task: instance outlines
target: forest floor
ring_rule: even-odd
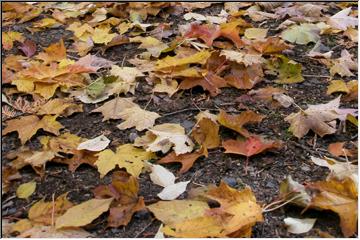
[[[191,180],[190,187],[197,185],[217,184],[222,180],[235,187],[244,184],[250,186],[260,204],[269,204],[279,196],[279,185],[289,174],[298,182],[310,182],[323,179],[330,172],[325,168],[316,165],[310,160],[310,156],[323,157],[329,144],[335,142],[348,142],[357,138],[357,129],[349,123],[346,133],[339,133],[315,139],[313,132],[298,140],[289,131],[289,124],[283,120],[289,114],[298,110],[294,107],[274,109],[259,101],[248,101],[241,98],[248,91],[225,87],[217,97],[208,97],[200,87],[178,92],[171,97],[166,94],[151,95],[152,88],[143,78],[137,87],[134,102],[150,111],[154,111],[163,116],[155,122],[160,123],[178,123],[189,132],[195,123],[194,116],[199,113],[198,108],[215,113],[220,108],[227,112],[240,113],[245,107],[266,116],[262,123],[250,126],[249,131],[271,138],[277,138],[284,142],[283,148],[274,152],[266,152],[250,158],[247,174],[244,170],[245,157],[233,154],[226,154],[220,149],[211,150],[208,158],[200,158],[187,173],[177,175],[179,181]],[[110,174],[101,179],[97,170],[87,165],[82,165],[74,172],[70,172],[66,165],[50,162],[46,166],[45,176],[41,178],[28,166],[20,170],[22,178],[14,183],[3,197],[2,212],[3,218],[26,218],[30,205],[43,198],[49,201],[54,193],[56,197],[66,192],[73,203],[80,203],[93,197],[92,191],[96,186],[111,182]],[[342,237],[338,215],[329,211],[308,210],[301,215],[302,209],[291,204],[273,211],[264,213],[264,222],[257,223],[253,229],[252,237],[320,237],[318,229],[335,237]],[[315,44],[297,45],[284,55],[301,64],[305,82],[282,86],[300,107],[306,108],[307,104],[325,103],[336,97],[325,94],[330,77],[328,68],[306,55]],[[101,114],[90,112],[102,104],[84,104],[84,111],[57,120],[71,133],[90,139],[104,133],[111,141],[110,148],[127,143],[132,143],[135,138],[144,134],[133,129],[119,130],[116,126],[121,120],[111,120],[103,122]],[[98,237],[124,238],[129,237],[153,237],[157,231],[161,222],[153,218],[150,212],[142,211],[135,214],[132,220],[127,226],[118,228],[106,228],[106,213],[84,229]],[[41,31],[31,34],[26,29],[32,22],[31,21],[5,28],[1,31],[13,30],[23,33],[26,38],[35,41],[39,50],[63,39],[66,47],[70,46],[72,33],[63,27]],[[95,48],[89,53],[117,62],[123,61],[124,66],[132,66],[127,60],[142,52],[138,43],[128,43],[120,46],[115,46],[109,49],[103,54]],[[283,219],[287,217],[318,218],[317,222],[312,230],[304,234],[295,235],[287,232]],[[141,174],[139,180],[140,189],[139,195],[143,196],[146,204],[157,202],[157,194],[161,189],[150,181],[149,174]],[[27,200],[14,198],[17,186],[34,179],[37,184],[37,191]],[[324,35],[320,40],[333,51],[333,57],[337,58],[345,47],[338,42],[344,36]],[[22,146],[15,132],[2,137],[2,156]],[[261,22],[261,28],[269,28],[269,36],[280,33],[276,29],[282,21],[267,20]],[[212,15],[220,13],[224,4],[213,4],[210,8],[194,10],[197,14]],[[26,145],[35,150],[39,148],[40,143],[35,136]],[[271,77],[265,76],[265,79],[255,87],[260,88],[273,84]],[[223,138],[235,136],[231,130],[223,129],[219,132]],[[174,21],[175,26],[187,22],[181,18],[170,16],[169,21]],[[12,51],[2,53],[2,60],[9,54],[21,54],[15,47]],[[179,168],[179,164],[166,165],[174,174]],[[357,44],[347,50],[354,56],[357,56]],[[342,107],[357,108],[357,102],[343,104]],[[149,17],[146,22],[158,22],[163,20],[156,17]],[[248,20],[255,28],[260,24]],[[186,192],[178,198],[186,198]],[[40,130],[36,136],[45,133]],[[10,160],[3,158],[3,164]],[[34,21],[43,18],[39,15]],[[335,14],[339,9],[333,9]]]

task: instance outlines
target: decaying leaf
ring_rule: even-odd
[[[166,154],[172,147],[177,155],[186,153],[192,151],[193,147],[193,143],[189,137],[185,135],[185,131],[183,127],[178,124],[173,124],[167,123],[165,124],[157,125],[147,131],[145,135],[136,139],[135,138],[134,146],[142,146],[148,151],[154,152],[161,151]]]
[[[79,150],[84,150],[95,151],[99,151],[103,150],[109,145],[110,141],[106,136],[102,135],[101,135],[97,137],[83,142],[78,145],[76,149]]]
[[[343,77],[346,76],[353,76],[355,75],[351,72],[352,70],[356,71],[358,70],[358,66],[357,62],[353,61],[350,53],[345,49],[341,51],[341,57],[333,60],[333,64],[331,68],[330,69],[330,73],[333,77],[336,74],[338,74]]]
[[[143,210],[145,206],[143,197],[138,197],[139,185],[136,177],[132,176],[125,172],[121,171],[113,172],[111,184],[107,185],[103,185],[99,186],[94,189],[94,195],[98,198],[104,198],[106,199],[110,197],[113,198],[113,202],[110,208],[110,214],[108,218],[108,227],[115,227],[126,226],[131,220],[133,214],[138,211]]]
[[[292,43],[303,44],[307,44],[310,42],[317,42],[320,38],[319,33],[320,35],[320,28],[316,25],[314,24],[304,23],[300,25],[294,25],[290,27],[281,33],[281,38]]]
[[[136,130],[140,131],[153,127],[155,123],[155,120],[160,117],[160,115],[154,112],[147,111],[143,109],[142,109],[138,106],[133,106],[135,107],[127,108],[125,109],[118,114],[118,117],[125,120],[125,121],[118,125],[117,126],[120,130],[131,128],[135,126]]]
[[[192,131],[192,136],[197,143],[201,145],[204,149],[212,149],[217,147],[220,145],[219,128],[218,124],[209,118],[205,117],[201,118],[194,127]]]
[[[351,27],[353,28],[358,25],[358,19],[349,15],[351,11],[351,8],[346,8],[337,13],[329,18],[327,22],[332,28],[341,30],[345,30],[349,27]]]
[[[121,168],[126,168],[127,172],[136,177],[139,176],[144,166],[144,162],[151,159],[155,157],[155,154],[143,150],[135,147],[131,144],[124,144],[126,145],[121,145],[117,148],[115,153],[109,149],[104,150],[97,154],[98,159],[95,163],[102,178],[106,175],[106,174],[117,166]]]
[[[316,221],[316,219],[312,218],[305,218],[301,219],[289,217],[288,217],[284,219],[285,224],[287,227],[288,232],[296,234],[306,233],[312,229]]]
[[[304,81],[304,79],[301,72],[302,70],[302,65],[294,61],[289,59],[283,55],[275,55],[277,56],[269,61],[268,62],[267,67],[269,70],[268,74],[270,74],[277,75],[278,79],[277,78],[276,83],[284,84],[288,84],[299,83]]]
[[[100,107],[96,108],[91,112],[101,112],[104,117],[102,121],[105,121],[111,119],[120,119],[119,114],[125,109],[130,108],[136,106],[136,104],[132,102],[134,98],[120,98],[118,97],[108,101]]]

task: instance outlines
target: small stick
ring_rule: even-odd
[[[52,206],[51,221],[51,226],[54,227],[54,221],[55,207],[55,199],[54,197],[55,193],[53,193],[52,196]]]
[[[154,219],[152,219],[150,223],[147,225],[138,233],[136,235],[134,238],[138,238],[150,225],[154,222]]]

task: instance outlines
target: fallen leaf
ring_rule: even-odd
[[[26,39],[21,45],[19,48],[25,55],[27,57],[32,57],[36,52],[36,43],[33,41]]]
[[[117,97],[107,102],[100,107],[99,107],[91,111],[94,112],[101,112],[104,117],[102,121],[105,121],[111,119],[120,119],[119,114],[125,109],[130,108],[136,106],[136,104],[132,102],[134,98],[123,98]]]
[[[108,219],[108,227],[115,227],[126,226],[130,222],[133,215],[138,211],[145,209],[144,198],[138,196],[139,186],[137,179],[125,172],[121,171],[113,172],[111,184],[107,185],[103,185],[99,186],[94,189],[94,195],[98,198],[108,198],[110,197],[114,199],[112,204],[110,208],[110,213]]]
[[[261,54],[257,54],[245,53],[237,51],[229,50],[222,50],[220,54],[220,56],[225,56],[227,60],[233,61],[238,63],[240,64],[244,64],[246,68],[247,67],[254,64],[261,64],[264,60],[261,56]]]
[[[333,143],[329,144],[328,149],[329,152],[333,155],[337,157],[342,156],[353,157],[355,152],[345,148],[344,147],[345,142],[335,142],[337,143]]]
[[[226,111],[220,110],[220,112],[218,116],[218,122],[223,126],[231,129],[239,133],[245,137],[249,137],[250,133],[243,126],[249,123],[258,123],[262,121],[264,117],[264,116],[258,114],[254,112],[249,110],[237,115],[230,115],[225,112]]]
[[[294,99],[282,93],[276,93],[273,95],[273,99],[274,99],[280,103],[283,107],[287,108],[294,104]]]
[[[96,28],[95,28],[93,33],[91,37],[94,43],[99,44],[107,44],[112,41],[113,38],[117,36],[117,34],[113,33],[108,33],[111,31],[110,27],[104,26],[100,26]]]
[[[336,74],[338,74],[343,77],[346,76],[354,76],[354,74],[350,71],[353,70],[358,70],[358,67],[357,62],[353,61],[350,53],[345,49],[341,51],[341,57],[333,60],[333,64],[330,69],[330,73],[332,77],[333,76]]]
[[[358,30],[354,28],[348,28],[346,29],[348,30],[344,31],[344,35],[347,37],[353,42],[357,43],[358,41]]]
[[[325,104],[313,105],[309,105],[308,109],[293,113],[286,117],[285,120],[291,124],[289,129],[297,138],[301,138],[308,133],[310,129],[314,131],[317,134],[322,137],[325,135],[336,133],[336,129],[329,123],[336,119],[345,120],[347,114],[355,114],[356,110],[352,109],[348,109],[344,110],[339,109],[340,101],[340,97],[339,97]]]
[[[285,224],[287,227],[287,231],[294,234],[298,234],[305,233],[311,230],[313,227],[316,221],[316,218],[305,218],[301,219],[289,217],[288,217],[284,219]]]
[[[348,178],[341,181],[333,179],[332,180],[324,181],[313,182],[306,185],[307,188],[318,191],[318,193],[312,198],[310,206],[312,208],[319,208],[325,210],[330,210],[338,214],[340,218],[340,226],[345,237],[349,237],[355,234],[357,227],[358,209],[357,211],[358,199],[357,187],[351,179]]]
[[[22,34],[22,33],[10,31],[11,32],[2,32],[2,47],[6,50],[11,50],[13,47],[13,42],[16,41],[21,42],[25,41],[25,39]]]
[[[199,158],[206,155],[208,153],[203,150],[200,150],[192,153],[188,153],[176,155],[176,153],[174,152],[172,152],[159,160],[157,163],[172,163],[176,162],[181,163],[182,166],[179,172],[180,173],[184,173],[188,171],[193,165],[195,161]]]
[[[17,188],[16,193],[16,194],[18,198],[27,199],[33,194],[36,188],[36,183],[37,182],[34,181],[30,182],[22,184]]]
[[[71,202],[67,200],[67,193],[65,193],[56,198],[54,202],[50,201],[51,202],[45,202],[44,199],[41,200],[32,205],[28,212],[28,217],[31,222],[35,224],[53,225],[55,220],[67,211],[67,210],[73,206]]]
[[[350,92],[346,95],[342,97],[342,100],[346,102],[354,101],[358,99],[358,82],[357,80],[353,80],[346,83],[347,87],[348,88]]]
[[[252,90],[247,93],[249,95],[256,100],[258,100],[266,103],[270,103],[272,107],[278,107],[279,105],[278,101],[273,101],[275,100],[277,100],[273,97],[277,94],[285,93],[286,92],[284,89],[280,88],[268,87],[264,87],[266,88],[261,88],[256,90]]]
[[[122,130],[130,128],[135,127],[137,131],[140,131],[153,127],[155,123],[155,120],[160,117],[160,115],[154,112],[147,111],[143,109],[142,109],[138,106],[134,106],[134,107],[123,109],[118,115],[118,117],[125,120],[125,121],[118,125],[117,126],[118,128]]]
[[[50,100],[40,107],[37,112],[38,115],[54,115],[69,116],[76,112],[83,112],[83,108],[82,104],[77,104],[72,101],[72,99],[60,98],[56,98]]]
[[[95,151],[100,151],[104,149],[109,145],[110,141],[106,136],[102,135],[99,136],[94,138],[83,142],[78,145],[76,149],[79,150],[84,150]]]
[[[265,39],[267,35],[268,29],[258,28],[249,28],[245,29],[244,35],[247,39],[256,40],[263,40]]]
[[[135,92],[135,88],[137,84],[136,82],[136,78],[144,76],[144,74],[139,70],[135,67],[121,67],[114,65],[113,65],[109,73],[113,76],[117,76],[118,80],[108,85],[112,89],[108,91],[112,94],[116,94],[125,93],[131,92],[133,95]]]
[[[274,82],[281,84],[288,84],[299,83],[304,81],[304,79],[301,72],[302,72],[302,65],[294,61],[289,59],[283,55],[276,55],[276,57],[268,61],[267,68],[271,71],[267,72],[268,74],[277,75],[277,80]]]
[[[65,229],[55,230],[53,226],[45,226],[37,225],[39,226],[35,226],[28,230],[20,234],[18,237],[23,238],[85,238],[93,236],[88,232],[82,229],[78,228],[71,228]]]
[[[281,39],[277,37],[269,37],[264,40],[254,42],[252,45],[253,48],[263,54],[268,54],[279,53],[289,48],[290,46],[287,44]]]
[[[245,141],[233,140],[227,140],[222,143],[222,146],[226,149],[225,153],[231,153],[243,155],[247,157],[251,157],[252,156],[260,153],[266,150],[273,149],[277,149],[281,148],[282,144],[281,141],[269,141],[265,140],[260,137],[255,135],[250,135]]]
[[[300,25],[294,25],[285,30],[280,34],[281,38],[292,43],[295,43],[303,45],[307,44],[310,42],[317,42],[320,38],[319,33],[320,35],[320,28],[315,24],[304,23]]]
[[[69,68],[70,72],[77,73],[90,73],[95,72],[100,69],[103,68],[108,68],[112,66],[113,62],[97,56],[89,54],[79,59],[76,63],[69,66]]]
[[[77,227],[84,226],[90,223],[95,219],[108,210],[110,206],[114,199],[112,197],[107,199],[91,199],[80,204],[74,206],[70,208],[61,216],[57,218],[55,224],[55,228],[58,229],[66,227]]]
[[[327,24],[329,24],[332,28],[342,30],[346,31],[348,27],[356,28],[354,27],[358,25],[358,19],[354,17],[349,16],[350,13],[352,9],[351,8],[346,8],[340,11],[334,15],[329,18],[328,19]]]
[[[150,176],[151,181],[155,184],[164,187],[166,187],[175,183],[175,178],[174,174],[167,169],[161,166],[162,165],[153,164],[149,164],[149,167],[151,171]]]
[[[262,68],[260,64],[254,64],[250,66],[247,67],[242,64],[232,63],[230,73],[224,77],[224,78],[228,84],[239,89],[249,89],[253,88],[256,84],[263,80],[263,73]]]
[[[205,64],[207,60],[210,56],[212,54],[208,51],[204,50],[190,56],[181,58],[173,57],[168,56],[164,58],[157,61],[156,64],[156,70],[160,70],[183,65],[195,63],[198,64]]]
[[[160,199],[165,200],[173,200],[177,198],[179,196],[186,191],[187,184],[191,182],[190,181],[186,181],[184,182],[180,182],[167,186],[158,194],[157,195]]]
[[[9,133],[14,131],[18,132],[18,134],[22,144],[24,144],[40,129],[42,129],[53,134],[58,135],[60,134],[59,130],[64,127],[60,123],[56,121],[57,116],[53,116],[45,115],[41,120],[35,115],[30,115],[28,116],[24,116],[17,119],[10,120],[6,122],[7,127],[3,130],[2,135],[5,135]]]
[[[156,152],[161,151],[166,154],[172,147],[177,155],[186,153],[192,151],[193,147],[193,143],[190,138],[186,135],[183,127],[178,124],[164,123],[166,124],[157,125],[147,131],[143,137],[139,137],[135,139],[134,146],[140,146],[145,147],[146,151]]]
[[[146,49],[152,56],[157,58],[160,56],[161,52],[168,48],[168,45],[155,38],[151,37],[143,37],[137,36],[139,37],[131,38],[130,37],[130,42],[141,42],[139,48]]]
[[[348,93],[350,92],[346,84],[343,80],[332,80],[330,83],[330,84],[327,89],[327,95],[331,95],[332,93],[339,92],[343,92]]]
[[[217,147],[220,145],[219,128],[218,124],[214,121],[209,118],[205,117],[201,119],[200,119],[194,127],[192,131],[192,136],[197,143],[201,145],[204,149],[212,149]]]
[[[51,62],[59,62],[67,57],[66,50],[63,40],[62,39],[57,43],[51,44],[50,46],[44,49],[44,52],[39,53],[36,57],[36,58],[41,60],[44,61],[44,64],[47,64]]]
[[[98,159],[95,163],[101,176],[104,177],[107,173],[113,169],[118,165],[121,168],[126,168],[127,172],[136,177],[139,176],[144,166],[144,162],[151,159],[155,157],[155,154],[143,150],[135,147],[131,144],[126,144],[118,146],[115,153],[109,149],[104,150],[97,154]]]

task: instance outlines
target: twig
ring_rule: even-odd
[[[54,197],[55,193],[53,193],[52,196],[52,206],[51,221],[51,226],[54,227],[54,221],[55,207],[55,195]]]
[[[320,149],[316,149],[321,151],[317,151],[307,147],[301,144],[297,143],[293,141],[289,142],[291,143],[300,148],[301,148],[306,151],[312,154],[319,154],[322,158],[321,154],[327,157],[332,158],[336,160],[342,161],[346,161],[346,159],[341,157],[337,157],[327,153]]]
[[[192,111],[202,111],[206,110],[213,111],[220,111],[220,109],[201,108],[197,109],[199,108],[185,108],[187,109],[183,109],[176,111],[168,113],[162,115],[161,117],[166,117],[174,115],[185,112]],[[235,113],[239,113],[242,111],[233,110],[228,111],[227,112]]]
[[[268,212],[273,211],[282,207],[294,200],[302,196],[300,195],[296,195],[296,196],[292,198],[277,206],[273,208],[269,209],[264,208],[262,212],[264,213]]]
[[[330,76],[324,75],[314,75],[308,74],[304,74],[301,76],[308,77],[323,78],[330,78]]]
[[[154,217],[148,225],[146,225],[139,233],[138,232],[134,238],[138,238],[150,225],[154,222]]]

